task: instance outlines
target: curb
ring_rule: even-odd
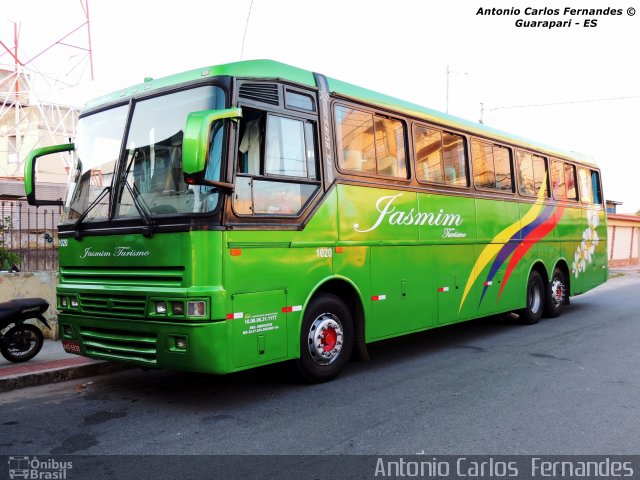
[[[75,366],[47,366],[47,364],[41,364],[40,370],[14,375],[3,377],[0,370],[0,393],[27,387],[61,382],[80,378],[111,373],[132,368],[131,365],[82,358],[87,361]],[[46,363],[56,364],[61,362],[54,361]]]

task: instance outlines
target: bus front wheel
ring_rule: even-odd
[[[298,369],[304,379],[311,383],[318,383],[327,381],[336,377],[344,367],[350,358],[353,347],[354,335],[353,322],[350,312],[342,300],[337,296],[327,293],[321,293],[311,300],[304,314],[301,331],[300,342],[300,357],[297,362]]]
[[[532,270],[529,276],[526,293],[526,307],[519,312],[519,314],[521,321],[526,324],[534,324],[538,322],[542,316],[545,303],[546,291],[542,277],[536,270]]]

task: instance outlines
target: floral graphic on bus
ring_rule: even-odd
[[[596,248],[599,242],[599,237],[597,232],[597,228],[599,224],[599,219],[597,213],[594,211],[589,211],[587,215],[588,217],[588,226],[582,234],[582,240],[578,246],[574,255],[574,260],[572,263],[572,272],[577,279],[579,274],[586,271],[587,264],[592,264]]]

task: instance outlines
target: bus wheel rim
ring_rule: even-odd
[[[551,289],[551,297],[554,307],[558,307],[564,302],[565,298],[565,287],[563,283],[560,279],[556,277],[552,282]]]
[[[541,306],[541,295],[540,290],[538,284],[532,283],[529,290],[529,303],[530,309],[533,313],[537,313]]]
[[[314,362],[320,365],[328,365],[334,362],[338,358],[343,347],[343,340],[344,334],[342,326],[339,319],[334,315],[330,313],[323,313],[315,319],[310,328],[308,335],[308,342],[309,352]]]

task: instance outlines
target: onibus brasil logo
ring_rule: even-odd
[[[55,459],[49,458],[43,460],[37,457],[21,456],[10,456],[8,460],[9,476],[10,480],[19,479],[48,480],[63,480],[67,479],[67,471],[73,468],[72,461],[60,461]]]

